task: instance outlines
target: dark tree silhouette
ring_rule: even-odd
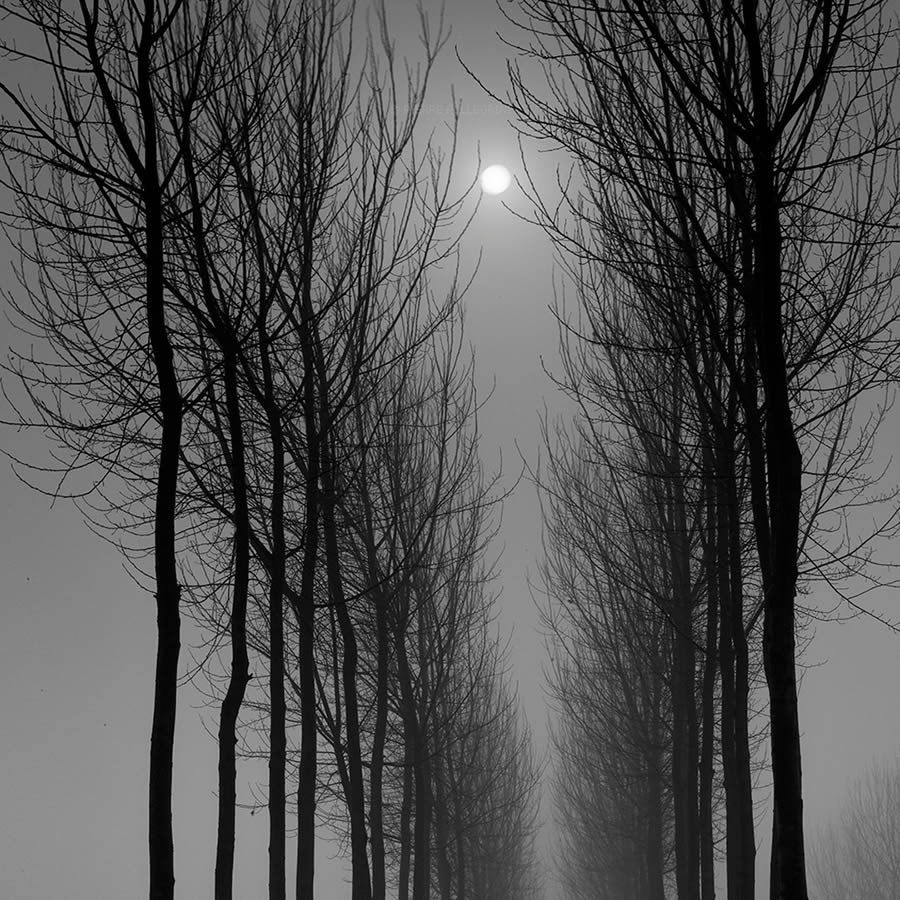
[[[183,3],[160,4],[149,1],[122,9],[114,4],[77,4],[73,9],[54,2],[3,5],[2,11],[12,28],[4,52],[39,65],[49,74],[53,98],[44,104],[9,83],[0,88],[19,116],[2,130],[2,152],[17,207],[14,222],[32,237],[31,245],[20,244],[26,265],[37,268],[37,286],[23,267],[21,283],[23,301],[11,301],[24,326],[46,342],[48,356],[17,356],[11,365],[26,386],[31,406],[22,419],[36,422],[68,450],[61,464],[65,472],[91,463],[100,469],[98,484],[108,475],[153,484],[152,492],[139,491],[137,506],[148,503],[152,510],[152,579],[157,611],[157,656],[150,753],[149,819],[150,897],[173,897],[172,768],[180,639],[180,593],[176,551],[178,488],[185,390],[179,370],[178,318],[167,290],[167,237],[172,222],[171,181],[179,164],[182,130],[195,116],[199,100],[196,89],[209,63],[209,42],[220,21],[214,4],[197,16]],[[178,67],[187,77],[174,120],[166,115]]]

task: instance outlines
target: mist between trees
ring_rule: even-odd
[[[854,780],[838,818],[822,829],[813,845],[811,857],[811,873],[818,895],[827,900],[856,895],[878,900],[889,900],[900,892],[900,761],[895,759],[875,761],[869,769]]]
[[[213,877],[216,899],[232,897],[240,759],[265,759],[269,898],[306,898],[315,896],[314,836],[325,820],[340,833],[349,861],[352,900],[540,897],[544,888],[536,847],[539,771],[496,626],[494,538],[504,486],[480,464],[473,362],[462,329],[467,279],[456,254],[474,205],[450,190],[459,107],[450,107],[449,138],[434,132],[427,82],[447,31],[424,15],[414,63],[396,51],[383,5],[363,14],[350,3],[3,4],[13,76],[0,86],[11,112],[0,133],[19,281],[5,299],[25,338],[11,353],[4,382],[16,419],[48,434],[60,469],[32,471],[39,489],[76,498],[97,530],[117,545],[156,601],[158,635],[149,768],[149,897],[174,897],[177,854],[172,831],[172,769],[179,677],[188,672],[218,711],[218,817]],[[588,5],[521,0],[509,9],[509,87],[499,96],[525,137],[558,149],[567,161],[555,194],[531,181],[534,221],[556,241],[564,285],[557,302],[563,364],[557,383],[577,410],[570,421],[546,420],[542,464],[532,472],[544,506],[543,600],[555,715],[550,779],[558,818],[557,864],[566,897],[712,900],[717,861],[724,861],[729,900],[757,897],[755,829],[760,777],[771,778],[774,819],[769,897],[807,900],[796,667],[802,593],[819,580],[853,606],[880,577],[873,555],[897,533],[895,494],[883,483],[874,441],[896,384],[897,133],[892,110],[896,37],[879,4],[764,2]],[[184,616],[205,636],[191,667],[180,642]],[[31,95],[15,67],[45,72],[47,93]],[[296,860],[287,861],[288,832],[296,833]]]

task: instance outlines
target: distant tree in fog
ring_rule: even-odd
[[[896,900],[900,895],[900,756],[891,760],[876,763],[854,781],[848,792],[844,806],[837,818],[822,829],[811,842],[810,869],[814,895],[823,900],[846,900],[853,897],[862,900]]]

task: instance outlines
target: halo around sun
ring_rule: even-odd
[[[503,193],[511,185],[511,175],[508,169],[504,165],[490,165],[481,173],[480,180],[483,191],[488,194],[495,195]]]

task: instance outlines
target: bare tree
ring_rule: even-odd
[[[15,26],[3,49],[14,58],[38,63],[49,73],[53,95],[45,104],[11,84],[0,85],[18,118],[3,125],[2,150],[10,186],[18,203],[16,224],[32,236],[31,244],[19,243],[26,265],[38,269],[37,287],[23,268],[21,301],[11,299],[23,325],[46,342],[47,357],[18,355],[11,365],[26,387],[31,405],[21,419],[41,425],[67,452],[61,463],[64,472],[89,464],[100,469],[95,485],[111,474],[121,483],[154,484],[151,492],[139,488],[132,511],[146,504],[152,509],[152,580],[157,608],[157,656],[150,755],[149,838],[151,897],[173,897],[172,766],[180,640],[180,592],[176,549],[179,466],[186,391],[179,365],[179,319],[166,288],[169,266],[167,242],[172,221],[171,182],[180,161],[182,128],[194,118],[199,101],[196,89],[209,63],[210,38],[221,20],[215,3],[195,17],[185,4],[148,2],[122,10],[113,4],[77,4],[74,9],[54,2],[3,5],[3,16]],[[178,66],[186,77],[174,120],[167,106]]]

